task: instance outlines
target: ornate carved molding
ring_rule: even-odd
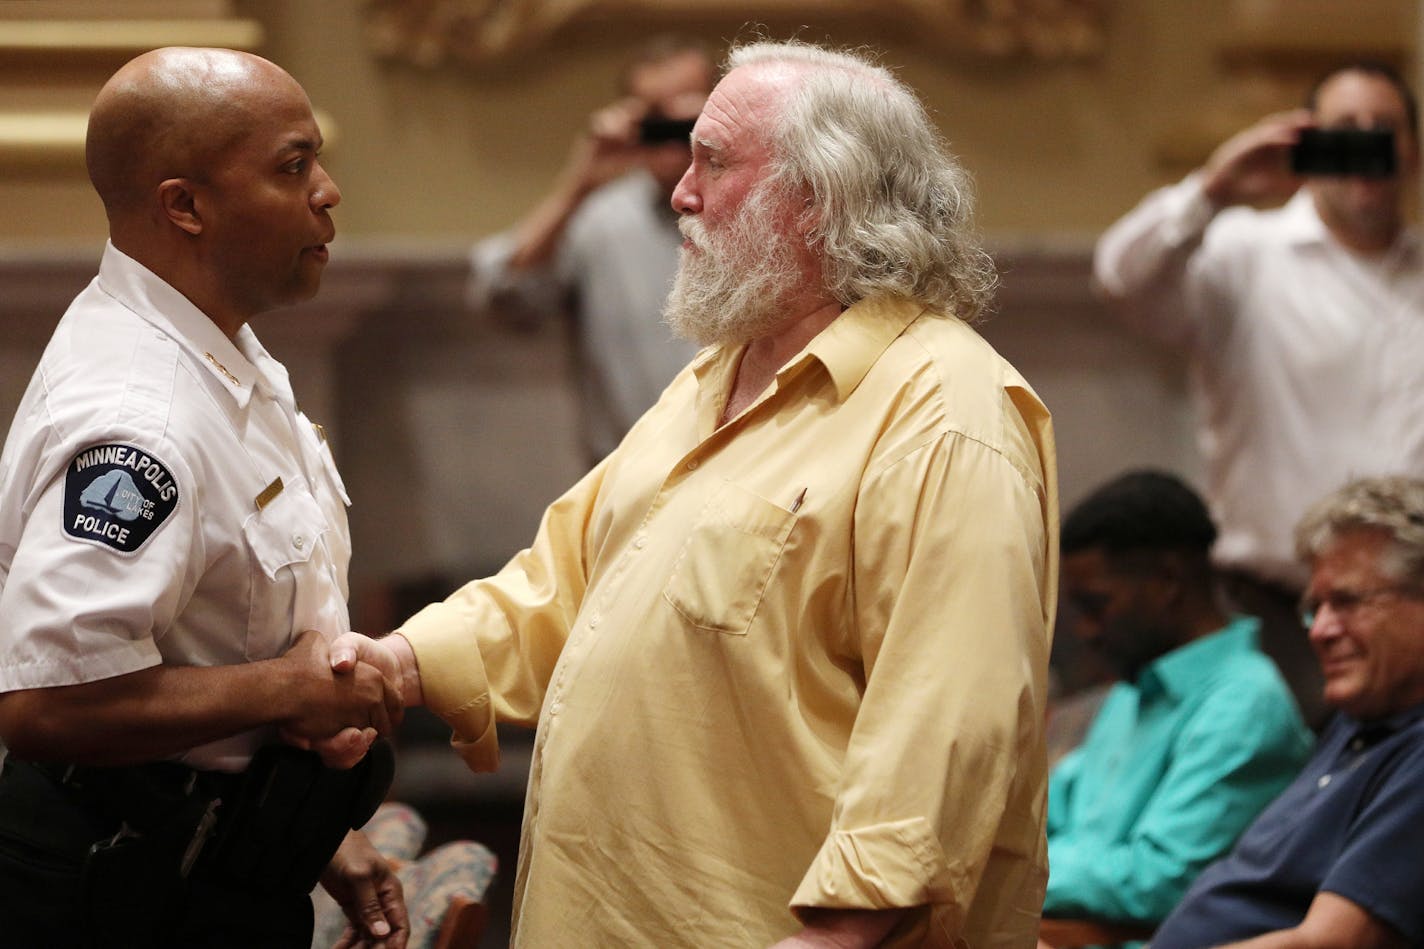
[[[994,58],[1025,58],[1041,61],[1072,60],[1096,55],[1103,47],[1111,0],[762,0],[757,4],[744,0],[372,0],[367,7],[367,33],[372,49],[379,55],[430,68],[451,61],[474,65],[494,64],[537,47],[562,32],[591,21],[622,18],[632,22],[659,22],[686,27],[689,21],[744,17],[764,22],[810,17],[820,21],[856,19],[880,25],[891,24],[940,49]]]

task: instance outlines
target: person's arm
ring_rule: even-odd
[[[349,727],[390,734],[403,709],[397,684],[366,663],[341,674],[333,674],[320,634],[308,630],[284,657],[237,665],[206,667],[159,666],[80,684],[10,691],[0,696],[0,737],[15,757],[93,765],[121,765],[166,758],[202,744],[272,724],[301,739],[326,739]]]
[[[571,218],[592,191],[635,167],[641,153],[637,138],[637,124],[647,107],[637,99],[623,99],[593,113],[587,129],[575,144],[551,191],[516,225],[513,249],[507,264],[516,271],[546,266],[552,259]]]
[[[534,726],[553,671],[580,607],[588,580],[588,563],[601,540],[592,527],[600,486],[616,454],[595,467],[546,510],[534,541],[493,577],[472,581],[443,600],[420,610],[391,635],[376,641],[353,631],[332,642],[332,660],[338,670],[359,659],[380,667],[390,679],[404,683],[401,689],[406,704],[423,704],[453,727],[453,746],[473,771],[495,771],[500,760],[495,720]]]
[[[1308,109],[1297,109],[1268,116],[1225,141],[1212,154],[1203,168],[1201,187],[1204,197],[1216,208],[1244,205],[1278,204],[1293,195],[1303,182],[1290,168],[1290,149],[1299,139],[1301,130],[1310,127],[1314,121]]]
[[[578,211],[593,191],[637,165],[641,153],[636,144],[636,126],[646,107],[635,100],[622,100],[596,112],[574,146],[549,192],[510,230],[486,238],[475,245],[470,256],[471,269],[464,293],[466,305],[475,311],[494,315],[503,323],[517,328],[530,328],[567,309],[571,288],[573,264],[562,248]]]
[[[963,918],[981,884],[1005,889],[999,898],[1026,904],[1035,891],[1046,766],[1041,745],[1046,693],[1049,605],[1056,519],[1044,470],[1051,472],[1052,459],[1013,461],[977,440],[945,433],[906,453],[862,483],[854,526],[854,648],[865,671],[864,691],[843,757],[831,828],[791,899],[792,910],[808,923],[825,910],[910,910],[946,906],[949,918]]]
[[[77,448],[38,462],[31,481],[37,496],[9,563],[9,574],[0,592],[0,735],[17,757],[96,765],[113,765],[156,760],[257,727],[273,725],[295,742],[321,741],[323,760],[344,767],[359,760],[376,728],[387,733],[401,708],[396,688],[370,666],[334,677],[320,633],[305,631],[284,656],[255,663],[241,662],[249,606],[242,596],[233,601],[232,643],[225,662],[204,666],[166,665],[159,647],[205,572],[204,511],[199,505],[199,480],[175,444],[129,429],[116,429],[72,439]],[[63,529],[65,505],[74,503],[85,480],[68,475],[88,447],[108,443],[135,445],[165,467],[177,485],[171,504],[153,508],[154,524],[134,551],[119,550],[107,542],[69,537]]]
[[[1300,186],[1302,180],[1290,173],[1288,154],[1299,133],[1311,120],[1308,112],[1301,110],[1269,116],[1227,140],[1214,151],[1205,165],[1177,185],[1157,190],[1105,231],[1096,245],[1093,264],[1095,285],[1103,296],[1137,330],[1178,344],[1192,335],[1194,307],[1205,304],[1193,298],[1210,290],[1194,286],[1191,266],[1210,224],[1221,210],[1232,206],[1274,203],[1286,199]]]
[[[1087,916],[1095,919],[1158,921],[1167,915],[1202,868],[1229,847],[1263,807],[1292,780],[1308,756],[1311,742],[1288,693],[1282,688],[1257,687],[1239,678],[1219,685],[1183,724],[1168,753],[1168,764],[1125,838],[1116,842],[1066,828],[1049,838],[1050,876],[1043,909],[1047,916]]]
[[[401,882],[390,864],[360,831],[352,830],[347,836],[321,877],[321,885],[342,908],[348,920],[348,926],[334,949],[404,949],[411,931]]]
[[[1219,949],[1404,949],[1411,943],[1399,933],[1350,900],[1328,891],[1321,891],[1313,900],[1304,920],[1297,927],[1265,934],[1252,939],[1230,944]]]

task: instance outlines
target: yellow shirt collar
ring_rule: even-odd
[[[776,380],[780,384],[801,370],[809,361],[814,360],[824,366],[836,389],[838,402],[847,399],[888,346],[926,310],[922,305],[904,298],[882,297],[859,301],[843,312],[813,339],[806,348],[778,371]],[[745,343],[734,346],[713,346],[703,351],[691,364],[702,391],[724,393],[730,389]]]

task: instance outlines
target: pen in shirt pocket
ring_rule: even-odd
[[[791,504],[789,509],[791,513],[795,513],[799,511],[804,501],[807,492],[807,488],[803,487],[799,493]]]

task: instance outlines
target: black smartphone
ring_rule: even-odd
[[[1290,149],[1291,171],[1296,175],[1349,176],[1380,178],[1393,176],[1396,171],[1396,155],[1393,131],[1388,129],[1331,129],[1309,128],[1301,131],[1298,142]]]
[[[675,141],[688,142],[696,119],[674,119],[653,115],[642,119],[639,124],[638,142],[645,145],[660,144]]]

